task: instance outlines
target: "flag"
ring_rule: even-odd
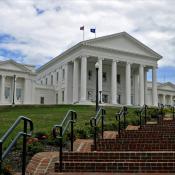
[[[90,32],[95,33],[96,33],[96,29],[95,28],[91,28],[90,31]]]
[[[82,26],[81,25],[80,30],[84,30],[84,26]]]

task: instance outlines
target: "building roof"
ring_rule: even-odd
[[[54,58],[50,61],[45,64],[39,68],[38,67],[37,72],[41,72],[44,69],[50,65],[54,64],[55,62],[67,54],[74,50],[83,46],[88,46],[86,45],[93,47],[91,44],[98,41],[102,40],[111,39],[109,38],[119,37],[123,36],[128,38],[143,48],[147,51],[154,55],[154,57],[158,60],[162,58],[162,56],[158,54],[158,53],[154,51],[150,48],[141,42],[130,35],[126,32],[119,32],[121,33],[117,33],[113,34],[100,37],[96,38],[83,41],[82,41],[78,43],[72,47],[68,49],[61,54]]]

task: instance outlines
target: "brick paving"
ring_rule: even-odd
[[[73,172],[70,170],[72,172],[56,173],[54,168],[57,161],[58,163],[59,153],[57,152],[45,152],[43,153],[39,153],[34,156],[27,167],[27,175],[60,175],[58,174],[67,175],[115,175],[163,175],[170,175],[175,174],[175,173],[157,173],[157,171],[154,173],[126,173],[126,171],[123,171],[123,173],[116,173],[110,172],[103,173],[103,171],[98,173],[94,172]],[[83,153],[87,154],[91,152],[91,145],[93,144],[93,140],[91,139],[77,139],[74,143],[74,152],[79,154],[80,153],[84,154]],[[105,131],[104,136],[104,138],[108,141],[112,143],[114,139],[116,139],[117,132],[113,131]],[[125,132],[138,132],[139,128],[140,127],[136,126],[129,125],[126,130],[129,130]],[[80,164],[84,165],[80,158],[80,160],[79,165],[74,164],[76,165],[74,166],[81,166]],[[68,162],[68,167],[70,164],[72,169],[73,163],[73,162]],[[92,160],[88,162],[87,163],[88,165],[92,164]],[[160,167],[164,166],[163,163],[160,162]],[[148,124],[148,129],[152,127],[152,123],[150,126]],[[104,165],[108,167],[107,162],[105,162]],[[153,138],[149,136],[148,138]],[[158,166],[158,165],[156,162],[156,166]],[[97,165],[98,167],[98,163],[97,161]],[[99,166],[102,166],[103,162],[102,164]],[[105,167],[101,167],[102,169]],[[82,161],[84,159],[83,157]]]

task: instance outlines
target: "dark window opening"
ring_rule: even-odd
[[[44,97],[41,97],[40,100],[40,104],[44,104]]]
[[[120,74],[117,74],[117,83],[120,84]]]
[[[107,73],[105,72],[103,72],[103,81],[106,82],[107,80]]]

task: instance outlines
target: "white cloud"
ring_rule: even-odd
[[[92,38],[93,34],[88,31],[91,26],[96,26],[97,30],[97,36],[126,31],[152,48],[156,51],[164,56],[164,58],[159,64],[160,66],[167,65],[175,65],[175,59],[174,55],[175,47],[175,41],[174,37],[175,33],[175,25],[174,21],[175,17],[175,13],[174,8],[175,2],[171,0],[160,0],[162,1],[152,0],[145,1],[137,0],[94,0],[93,2],[88,0],[44,0],[40,1],[32,0],[2,0],[0,3],[0,33],[5,33],[14,36],[17,40],[16,42],[0,43],[0,48],[10,49],[11,51],[16,50],[20,50],[24,56],[24,63],[38,64],[42,65],[54,57],[58,55],[64,50],[76,43],[82,40],[82,33],[79,29],[80,25],[85,25],[86,34],[86,38]],[[37,15],[36,9],[40,10],[43,13]]]

